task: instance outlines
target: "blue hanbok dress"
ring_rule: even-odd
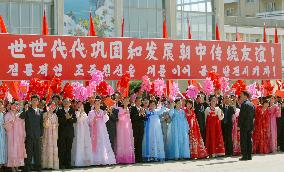
[[[190,153],[189,132],[189,127],[185,114],[184,110],[180,109],[181,110],[172,109],[168,112],[171,118],[171,122],[169,125],[167,135],[168,133],[167,139],[167,143],[166,158],[169,159],[175,159],[173,160],[180,159],[189,159],[190,157]]]
[[[146,111],[147,119],[146,123],[145,124],[144,134],[142,148],[142,155],[144,160],[147,161],[162,161],[165,159],[165,155],[164,146],[163,136],[160,119],[160,115],[164,112],[164,108],[160,108],[162,109],[156,109],[153,111]]]
[[[0,165],[6,164],[7,162],[7,147],[6,132],[4,126],[4,115],[1,111],[0,114]]]

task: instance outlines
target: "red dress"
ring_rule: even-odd
[[[189,139],[190,143],[190,157],[193,158],[205,158],[208,156],[207,151],[204,145],[203,139],[202,139],[198,122],[195,115],[194,110],[191,110],[191,113],[189,113],[188,109],[185,109],[186,116],[190,129],[190,135]]]
[[[205,110],[206,120],[206,147],[209,155],[215,157],[213,156],[218,156],[225,155],[225,150],[222,132],[221,125],[221,121],[224,117],[220,108],[218,107],[215,108],[215,110],[213,110],[209,107]]]
[[[262,107],[261,105],[256,108],[254,128],[253,137],[253,149],[254,153],[262,154],[266,154],[270,153],[270,113],[269,109],[268,109],[264,111],[263,112]]]

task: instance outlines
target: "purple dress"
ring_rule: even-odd
[[[135,163],[134,145],[134,141],[133,134],[132,125],[130,117],[130,114],[128,109],[119,108],[119,112],[118,116],[119,120],[117,123],[117,132],[116,157],[117,163],[124,164],[128,164]]]
[[[271,135],[270,146],[271,152],[273,152],[273,153],[277,151],[277,127],[276,118],[279,118],[281,116],[280,107],[279,108],[278,104],[275,104],[271,106],[270,109],[271,114],[270,119],[270,131]]]

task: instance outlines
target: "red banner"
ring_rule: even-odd
[[[281,44],[259,43],[235,42],[213,41],[185,40],[153,39],[117,38],[82,37],[60,36],[20,35],[0,34],[0,51],[1,55],[0,66],[0,80],[26,80],[36,77],[42,79],[48,79],[54,76],[59,76],[63,80],[90,80],[90,73],[96,69],[104,72],[106,79],[111,80],[117,80],[128,70],[132,78],[140,80],[144,74],[152,78],[177,79],[204,79],[209,71],[214,71],[231,79],[282,79],[281,48]]]

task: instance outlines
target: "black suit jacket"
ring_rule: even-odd
[[[72,118],[68,119],[66,119],[66,113],[64,109],[62,109],[58,110],[57,114],[59,125],[58,130],[58,134],[59,138],[64,137],[62,136],[70,137],[74,137],[74,130],[73,123],[76,123],[77,121],[77,120],[74,108],[73,110],[71,107],[68,112],[71,116],[72,114]]]
[[[138,125],[144,126],[144,121],[146,120],[146,116],[145,118],[146,114],[145,116],[139,116],[139,111],[137,107],[135,106],[131,106],[130,109],[130,115],[131,121],[133,126]]]
[[[240,113],[238,121],[238,126],[241,130],[246,131],[252,131],[254,127],[254,121],[255,111],[255,107],[250,101],[246,100],[241,104]]]
[[[221,105],[220,108],[222,111],[224,115],[224,117],[222,121],[223,124],[227,124],[233,126],[233,124],[232,120],[234,113],[235,115],[235,111],[234,107],[230,106],[227,107],[227,112],[224,111],[226,111],[225,109],[225,105]]]
[[[116,123],[118,120],[118,114],[119,110],[114,108],[113,107],[111,114],[107,114],[109,115],[109,119],[106,123],[106,124],[108,128],[112,128],[116,129]]]
[[[20,115],[20,118],[25,120],[25,123],[26,137],[33,138],[40,138],[43,134],[43,111],[40,109],[37,110],[37,112],[32,108],[30,107],[27,111],[23,111]]]
[[[194,107],[195,108],[194,112],[195,110],[196,117],[198,121],[200,127],[203,128],[204,128],[206,120],[205,122],[205,110],[208,106],[207,103],[196,103]]]
[[[92,110],[91,107],[90,103],[88,102],[87,101],[84,105],[84,109],[87,115],[88,115],[88,113]]]

